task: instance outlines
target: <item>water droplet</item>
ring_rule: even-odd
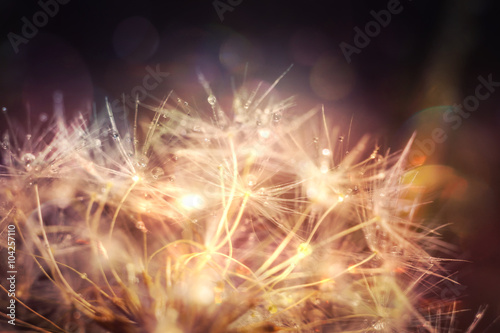
[[[172,161],[177,162],[178,160],[178,156],[177,155],[173,155],[171,158]]]
[[[157,179],[164,175],[164,171],[163,169],[159,167],[156,167],[151,170],[151,174],[154,179]]]
[[[5,134],[3,138],[3,140],[1,144],[1,148],[5,150],[9,149],[10,147],[9,137],[8,134]]]
[[[210,95],[207,100],[208,100],[208,103],[213,106],[214,104],[215,106],[216,101],[216,97],[214,95]]]
[[[329,156],[331,152],[330,151],[330,150],[325,148],[325,149],[322,150],[322,155],[327,156]]]
[[[435,262],[435,258],[431,257],[429,257],[428,256],[427,261],[430,266],[434,266]]]
[[[31,134],[26,134],[26,140],[29,141],[31,140],[32,136]]]
[[[193,131],[196,132],[202,132],[202,128],[198,125],[196,125],[193,127]]]
[[[247,185],[251,187],[255,186],[257,182],[257,177],[251,174],[250,173],[247,177]]]
[[[314,137],[313,140],[314,143],[318,143],[319,142],[319,138],[318,137]]]
[[[391,254],[395,256],[402,256],[403,254],[403,253],[402,249],[398,246],[392,246],[391,250]]]
[[[111,130],[110,133],[111,138],[114,140],[118,140],[119,138],[119,133],[117,131]]]
[[[148,157],[144,155],[139,155],[136,161],[136,166],[142,169],[147,167],[148,161],[149,163],[149,159]]]
[[[275,112],[274,114],[273,112],[273,117],[272,117],[274,122],[276,123],[280,121],[282,117],[282,116],[281,112]]]
[[[170,182],[174,182],[175,180],[175,176],[173,175],[170,176],[166,179]]]
[[[256,123],[257,126],[261,126],[262,124],[263,123],[259,120],[257,120]]]
[[[257,191],[257,194],[260,196],[266,196],[267,194],[266,188],[262,187]]]
[[[50,172],[53,173],[58,173],[59,171],[60,170],[58,165],[54,163],[55,164],[51,164],[50,167]]]
[[[28,171],[31,169],[31,165],[34,161],[35,160],[35,156],[34,155],[30,153],[27,153],[23,155],[22,158],[21,158],[25,166],[27,171]]]
[[[6,107],[2,107],[2,110],[4,113],[7,112],[7,108]]]
[[[46,122],[48,119],[48,115],[46,113],[42,113],[41,115],[40,113],[39,120],[42,122]]]
[[[95,139],[94,142],[95,147],[101,147],[102,143],[100,139]]]
[[[210,144],[211,142],[212,141],[208,138],[204,138],[203,142],[206,144]]]
[[[339,136],[338,140],[340,140],[338,141],[342,143],[344,140],[344,136]]]
[[[136,224],[136,228],[142,231],[143,232],[147,232],[147,230],[143,221],[137,221]]]
[[[386,326],[386,325],[385,321],[381,320],[378,320],[372,324],[373,329],[377,330],[375,331],[380,331],[385,330]]]
[[[80,274],[80,277],[83,279],[87,279],[87,273],[84,273]]]

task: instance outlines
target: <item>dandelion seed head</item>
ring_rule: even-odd
[[[446,273],[437,253],[442,243],[424,223],[413,218],[426,184],[416,176],[422,169],[405,172],[397,154],[386,155],[366,137],[355,143],[339,129],[331,126],[329,118],[317,110],[294,112],[293,98],[283,100],[274,94],[274,85],[257,83],[237,89],[232,109],[226,110],[218,101],[207,82],[199,75],[207,99],[188,103],[173,93],[158,105],[137,104],[138,121],[122,125],[112,110],[107,110],[107,118],[87,123],[80,117],[69,127],[57,118],[46,137],[34,131],[18,136],[24,141],[20,146],[9,133],[2,134],[1,153],[5,161],[5,172],[1,174],[0,208],[2,228],[15,220],[27,242],[19,258],[29,273],[22,289],[28,304],[32,304],[29,293],[45,270],[57,284],[50,288],[63,292],[54,297],[65,311],[80,307],[82,319],[106,326],[111,322],[120,322],[124,331],[186,332],[195,330],[208,332],[293,330],[300,331],[321,331],[326,324],[331,332],[352,331],[407,331],[415,327],[439,327],[434,309],[445,309],[440,301],[430,307],[421,306],[421,299],[430,293],[438,294]],[[54,95],[56,108],[61,108],[63,95]]]

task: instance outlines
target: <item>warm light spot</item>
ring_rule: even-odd
[[[338,200],[338,202],[343,202],[345,198],[343,195],[339,195]]]
[[[325,156],[329,156],[331,152],[330,151],[330,150],[325,148],[325,149],[322,150],[322,154]]]
[[[406,271],[407,270],[403,267],[396,267],[394,270],[395,273],[405,273]]]
[[[106,257],[104,258],[109,258],[108,255],[106,248],[105,248],[101,242],[98,243],[98,248],[101,253]]]
[[[207,284],[209,283],[202,283],[205,281],[199,281],[199,283],[193,284],[190,291],[191,293],[191,300],[199,304],[203,304],[207,305],[215,301],[214,293],[213,288],[212,288]]]
[[[151,209],[152,205],[150,202],[146,201],[142,201],[142,202],[137,203],[138,210],[139,208],[141,212],[147,212]]]
[[[134,182],[138,182],[140,179],[141,178],[137,175],[134,175],[132,178],[132,179]]]
[[[88,245],[89,243],[89,241],[84,239],[76,239],[75,241],[77,245]]]
[[[204,200],[203,199],[200,195],[196,194],[188,194],[181,198],[181,204],[185,209],[190,210],[196,209],[200,209],[202,208],[204,204]]]
[[[298,248],[298,256],[299,258],[303,258],[311,254],[312,253],[312,249],[309,243],[301,243]]]
[[[268,311],[272,314],[275,314],[278,310],[277,306],[273,304],[272,304],[268,307]]]
[[[271,131],[270,130],[266,128],[261,128],[263,129],[259,129],[258,132],[259,136],[264,139],[268,139],[270,137],[271,133]]]
[[[328,173],[329,169],[329,167],[326,163],[322,163],[322,165],[320,167],[320,172],[324,174]]]

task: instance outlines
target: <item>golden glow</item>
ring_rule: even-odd
[[[180,201],[181,204],[184,209],[189,210],[195,210],[203,208],[204,204],[204,200],[203,197],[197,194],[190,194],[183,196]]]

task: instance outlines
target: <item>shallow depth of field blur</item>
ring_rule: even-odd
[[[274,167],[285,171],[282,154],[292,159],[302,146],[321,173],[321,156],[354,149],[366,134],[369,138],[359,162],[369,159],[374,150],[387,158],[387,167],[396,165],[392,153],[401,153],[414,132],[415,141],[405,162],[410,173],[403,173],[414,185],[405,195],[422,201],[415,215],[429,226],[447,225],[440,231],[440,240],[453,245],[443,257],[459,259],[445,263],[447,275],[461,285],[443,281],[435,293],[420,294],[419,307],[437,303],[469,312],[457,312],[456,331],[465,331],[480,308],[489,306],[475,331],[497,332],[500,313],[500,249],[499,194],[500,87],[481,88],[486,95],[474,111],[449,121],[451,106],[467,103],[485,79],[500,83],[500,46],[497,38],[499,5],[491,0],[467,1],[401,1],[390,22],[347,58],[340,45],[355,45],[356,26],[362,30],[375,18],[371,12],[385,10],[392,1],[289,2],[225,1],[196,1],[157,4],[153,1],[101,2],[72,0],[60,5],[37,32],[13,48],[11,32],[21,36],[24,22],[43,9],[39,3],[26,4],[9,0],[0,3],[0,107],[6,107],[11,125],[0,113],[0,139],[38,135],[52,126],[76,129],[97,119],[107,127],[88,127],[89,137],[102,139],[99,131],[106,132],[102,143],[108,150],[101,156],[93,146],[86,159],[111,166],[113,160],[124,162],[113,166],[122,176],[131,169],[123,150],[113,140],[114,128],[109,132],[107,100],[112,109],[121,139],[134,145],[127,133],[133,133],[135,94],[141,93],[138,117],[140,145],[147,141],[149,122],[155,118],[154,107],[159,107],[172,90],[168,103],[183,114],[175,119],[199,126],[195,117],[201,116],[212,140],[220,135],[211,119],[214,103],[234,119],[234,110],[262,97],[269,87],[293,64],[262,104],[270,108],[271,119],[252,119],[252,125],[272,120],[276,109],[285,129],[273,127],[283,139],[295,119],[306,119],[308,110],[317,109],[312,122],[306,121],[292,141],[273,142],[285,152],[271,160],[254,162],[251,152],[237,151],[245,184],[287,182],[287,176],[267,174],[263,179],[248,179],[262,163],[267,173]],[[220,187],[220,178],[230,182],[222,187],[231,194],[233,178],[215,177],[225,167],[230,176],[232,161],[219,169],[209,170],[214,142],[193,144],[199,130],[185,136],[169,125],[175,139],[161,138],[142,161],[134,152],[132,165],[145,163],[148,176],[133,177],[110,189],[96,187],[94,199],[84,178],[56,188],[69,196],[86,198],[77,205],[65,205],[65,219],[85,221],[86,208],[96,217],[99,211],[98,201],[113,200],[112,208],[103,208],[106,223],[111,223],[116,207],[124,206],[123,219],[116,219],[117,237],[123,237],[116,251],[124,251],[117,261],[137,260],[122,268],[133,281],[147,260],[127,251],[142,253],[148,228],[148,220],[180,220],[193,222],[191,209],[211,204],[189,193],[165,193],[155,188],[157,179],[167,182],[169,173],[192,173],[194,181],[183,188]],[[295,314],[312,322],[323,319],[326,299],[314,295],[319,305],[297,292],[291,302],[304,305],[308,311]],[[229,285],[207,285],[186,279],[183,284],[198,285],[198,289],[186,293],[195,304],[201,294],[216,302],[222,300]],[[73,258],[74,266],[88,266],[89,272],[78,281],[78,287],[91,285],[84,278],[98,275],[102,291],[110,291],[97,262],[88,262],[83,252]],[[313,259],[306,241],[310,231],[304,225],[283,256]],[[154,277],[139,277],[144,286],[130,293],[143,296],[125,301],[147,307],[152,299],[143,295],[161,285]],[[135,191],[147,189],[165,206],[148,218],[149,207],[129,209],[128,204],[148,205]],[[258,139],[272,134],[245,126],[247,118],[238,122],[241,138],[266,146]],[[263,245],[253,252],[234,241],[235,256],[244,261],[254,255],[260,258],[273,253]],[[282,188],[281,199],[288,203],[277,215],[298,209],[302,199]],[[248,210],[272,220],[268,205],[249,199]],[[219,258],[217,272],[246,275],[245,266],[238,268]],[[186,150],[178,165],[169,160],[158,160],[158,156],[173,158],[167,148],[178,144]],[[347,266],[373,259],[364,244],[357,257],[353,247]],[[180,226],[169,224],[172,235],[199,241],[194,227],[183,233]],[[22,207],[33,207],[27,220],[38,223],[34,187]],[[48,203],[43,219],[58,220],[57,209],[51,210],[51,195],[42,196]],[[265,300],[269,317],[287,307],[276,305],[277,300]],[[246,199],[244,190],[232,209],[225,213],[237,220],[239,207]],[[273,225],[273,236],[283,240],[292,228]],[[105,250],[85,243],[92,237],[82,234],[75,239],[91,252]],[[0,276],[4,287],[6,256],[1,248]],[[0,203],[0,220],[7,216],[10,209],[8,201]],[[213,259],[191,257],[197,269]],[[27,285],[32,276],[17,275],[17,286]],[[164,327],[180,313],[166,311]],[[224,138],[227,158],[231,161],[231,140]],[[60,299],[54,287],[42,299]],[[247,233],[258,240],[266,227]],[[95,178],[103,175],[88,165],[87,172]],[[213,230],[222,244],[227,231]],[[322,210],[332,202],[315,197]],[[374,332],[391,329],[369,322]],[[13,330],[2,316],[0,326],[4,330]],[[194,167],[186,156],[195,152],[197,163]],[[296,272],[298,279],[321,279]],[[161,229],[163,240],[170,242],[167,229]],[[70,137],[68,148],[81,149]],[[350,139],[350,146],[340,144],[339,137]],[[35,272],[38,268],[34,261],[25,270]],[[113,283],[120,284],[114,272],[108,271]],[[281,286],[280,277],[265,286]],[[42,279],[33,282],[34,287],[50,282]],[[64,239],[51,240],[65,249]],[[120,231],[126,219],[133,226]],[[334,166],[341,158],[335,154],[331,159]],[[178,205],[169,216],[168,205]],[[307,262],[315,271],[320,263]],[[322,123],[322,106],[328,127]],[[335,144],[328,143],[327,134],[334,138]],[[31,316],[31,323],[44,320]],[[207,186],[206,173],[213,177]],[[432,139],[437,129],[440,140]],[[370,167],[374,174],[382,167]],[[162,246],[150,245],[153,252]],[[333,291],[317,289],[325,295]],[[145,216],[135,214],[142,208]],[[234,104],[239,95],[242,104]],[[417,331],[417,325],[407,331]]]

